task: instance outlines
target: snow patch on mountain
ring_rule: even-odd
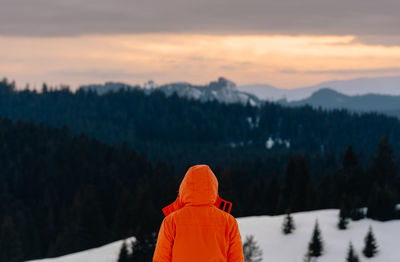
[[[188,83],[174,83],[163,85],[156,89],[163,91],[167,96],[171,96],[174,92],[180,97],[199,100],[203,102],[216,101],[227,104],[236,103],[246,104],[248,103],[253,106],[260,105],[261,101],[254,95],[239,91],[237,88],[235,83],[224,78],[220,77],[217,81],[212,82],[208,85],[202,86],[193,85]]]
[[[244,92],[238,90],[235,83],[224,78],[220,77],[217,81],[212,82],[207,85],[195,85],[185,82],[179,82],[162,85],[159,85],[151,80],[146,83],[142,86],[132,86],[124,83],[108,82],[102,85],[101,84],[81,86],[80,89],[86,91],[93,91],[101,95],[111,92],[116,92],[123,88],[125,90],[130,89],[141,88],[147,95],[158,90],[164,92],[168,97],[175,93],[180,97],[203,101],[201,102],[216,101],[228,104],[237,103],[246,104],[248,103],[253,106],[257,106],[261,104],[261,100],[255,95]]]

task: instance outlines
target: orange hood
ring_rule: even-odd
[[[163,209],[163,211],[166,216],[171,213],[181,208],[186,205],[211,205],[213,204],[218,207],[229,213],[233,204],[229,202],[222,199],[218,196],[218,181],[216,177],[208,165],[196,165],[191,167],[190,167],[180,185],[178,198],[171,204]],[[222,208],[221,203],[224,203]]]
[[[218,193],[218,183],[217,179],[214,174],[211,170],[208,165],[197,165],[190,168],[187,172],[179,187],[179,196],[180,202],[184,205],[186,204],[197,205],[214,204],[216,200]]]

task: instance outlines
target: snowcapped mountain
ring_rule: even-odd
[[[240,103],[244,104],[249,103],[254,106],[260,105],[261,101],[257,96],[244,92],[238,90],[235,83],[224,78],[220,77],[217,81],[213,81],[207,85],[202,86],[198,85],[193,85],[189,83],[183,82],[172,83],[159,86],[151,80],[141,87],[137,86],[132,86],[122,83],[107,82],[103,85],[86,85],[79,88],[86,91],[90,90],[94,91],[101,95],[110,92],[115,92],[121,89],[126,89],[141,88],[148,94],[157,90],[164,92],[168,97],[176,93],[179,97],[183,97],[191,99],[199,100],[203,102],[210,101],[216,101],[227,104],[236,103]]]
[[[212,82],[208,85],[204,86],[198,86],[187,83],[174,83],[161,86],[158,89],[163,91],[167,96],[169,96],[176,92],[178,96],[183,97],[195,99],[205,102],[206,101],[213,101],[215,100],[220,102],[229,104],[232,103],[240,103],[245,104],[248,102],[252,105],[260,105],[260,100],[255,96],[238,90],[235,83],[224,78],[220,77],[217,81]]]
[[[258,216],[237,218],[243,242],[247,235],[253,235],[256,242],[263,252],[263,261],[284,262],[302,262],[307,249],[308,244],[311,237],[315,221],[318,220],[324,246],[324,251],[322,256],[318,258],[317,262],[330,262],[345,261],[350,240],[361,261],[382,262],[398,262],[400,259],[400,249],[397,249],[400,232],[400,220],[394,220],[385,222],[381,222],[368,219],[363,219],[359,221],[351,221],[346,230],[338,230],[336,226],[338,221],[338,210],[318,210],[320,211],[302,212],[292,214],[296,228],[293,234],[285,235],[281,234],[281,228],[284,216]],[[117,241],[106,246],[52,259],[35,260],[34,262],[116,262],[122,241]],[[367,233],[369,226],[371,226],[377,241],[379,253],[375,257],[368,259],[363,256],[362,251],[364,244],[364,238]]]

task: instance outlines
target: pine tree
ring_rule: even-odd
[[[244,261],[245,262],[261,262],[262,260],[262,251],[254,240],[254,238],[251,234],[250,236],[246,236],[246,240],[243,245]]]
[[[379,143],[376,157],[374,159],[371,172],[373,186],[368,205],[367,216],[373,219],[384,221],[396,218],[394,210],[396,202],[396,194],[397,190],[393,181],[395,181],[397,174],[397,169],[392,147],[389,142],[386,136],[383,136]]]
[[[0,228],[0,262],[19,262],[23,260],[23,254],[21,242],[16,228],[12,217],[6,217],[3,222]]]
[[[339,221],[337,225],[338,229],[343,230],[347,229],[348,221],[348,217],[347,219],[346,213],[343,208],[341,208],[339,214]]]
[[[138,233],[136,237],[136,240],[132,242],[132,253],[130,257],[130,261],[135,262],[147,261],[151,261],[156,243],[157,238],[156,240],[157,235],[154,233]]]
[[[320,230],[319,231],[318,221],[316,221],[315,224],[311,240],[310,240],[308,248],[308,252],[306,253],[305,260],[307,261],[311,261],[311,258],[321,256],[323,253],[323,243]]]
[[[357,208],[355,207],[350,210],[350,216],[353,221],[357,221],[362,219],[365,218],[365,213],[362,208]]]
[[[384,187],[380,187],[376,184],[372,189],[370,194],[370,198],[368,204],[367,213],[367,217],[378,220],[382,221],[386,221],[395,218],[395,208],[396,200],[395,193],[392,187],[387,185]]]
[[[363,254],[368,258],[370,258],[374,256],[378,253],[378,246],[376,242],[376,240],[371,228],[370,226],[367,234],[364,240],[365,244],[363,251]]]
[[[358,262],[360,261],[358,257],[358,256],[354,250],[352,243],[350,242],[348,251],[346,259],[346,262]]]
[[[279,209],[283,212],[289,208],[294,212],[299,211],[303,211],[312,208],[315,204],[315,198],[314,185],[310,175],[307,168],[306,161],[303,156],[299,155],[296,157],[291,157],[288,162],[286,169],[285,174],[283,181],[283,185]]]
[[[291,212],[288,212],[284,219],[284,221],[282,227],[282,232],[285,234],[290,234],[295,230],[295,226],[294,221],[290,213]]]
[[[119,255],[118,262],[128,262],[129,260],[129,254],[126,242],[127,241],[123,241],[123,243],[121,247]]]

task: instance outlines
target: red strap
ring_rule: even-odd
[[[162,213],[163,212],[165,216],[167,216],[171,213],[181,208],[181,203],[180,205],[179,197],[177,197],[177,198],[174,202],[167,206],[162,209]]]
[[[177,197],[177,198],[174,202],[167,206],[162,209],[162,211],[166,217],[167,216],[174,212],[182,207],[182,205],[180,202],[179,197]],[[222,197],[217,196],[216,202],[213,204],[218,208],[220,208],[221,204],[222,203],[223,203],[223,207],[221,209],[226,212],[229,213],[231,212],[232,207],[232,203],[221,198]],[[227,204],[229,205],[227,208]]]

